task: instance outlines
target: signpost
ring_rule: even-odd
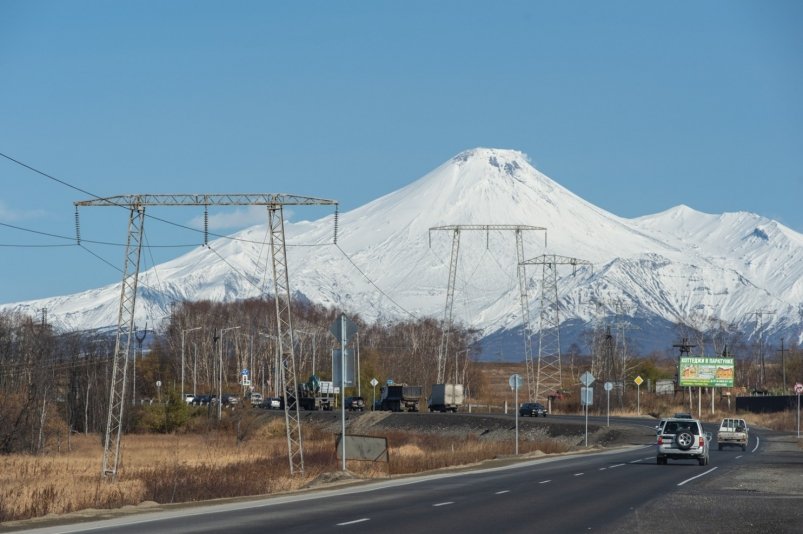
[[[515,402],[515,455],[519,454],[518,446],[519,444],[519,429],[518,418],[519,414],[518,397],[518,392],[523,382],[522,377],[518,374],[512,374],[509,379],[509,386],[514,390]]]
[[[585,387],[581,389],[581,403],[583,404],[585,411],[585,446],[588,447],[588,406],[593,403],[593,388],[590,387],[596,379],[588,370],[579,377],[581,382]]]
[[[640,386],[643,382],[643,380],[640,375],[636,375],[638,376],[634,379],[634,381],[637,386],[637,415],[641,416],[640,415]]]
[[[604,383],[604,390],[606,391],[607,401],[607,426],[610,426],[610,392],[613,388],[613,384],[609,381]]]
[[[803,384],[797,382],[794,387],[794,390],[797,396],[797,434],[798,440],[800,437],[800,398],[803,393]]]
[[[331,324],[330,331],[341,344],[341,356],[340,361],[341,365],[340,374],[341,414],[341,433],[342,439],[340,440],[342,460],[342,470],[346,472],[346,460],[347,456],[346,451],[345,412],[345,390],[346,368],[346,346],[350,339],[357,331],[356,325],[342,312],[339,317]]]
[[[372,387],[373,391],[372,396],[372,400],[371,411],[374,411],[375,407],[375,389],[379,382],[375,379],[377,378],[372,378],[370,382],[370,384]]]

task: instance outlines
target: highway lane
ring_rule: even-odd
[[[38,533],[99,531],[114,533],[161,532],[186,533],[236,532],[242,534],[270,531],[288,532],[349,532],[355,529],[380,529],[384,532],[433,531],[440,529],[451,533],[458,530],[517,532],[573,532],[583,530],[604,531],[648,502],[699,483],[709,477],[748,462],[751,455],[760,454],[759,436],[754,432],[748,452],[712,449],[710,466],[699,466],[695,461],[671,461],[668,466],[656,466],[654,445],[624,451],[545,458],[490,470],[413,477],[295,495],[147,513],[113,520],[29,531]]]

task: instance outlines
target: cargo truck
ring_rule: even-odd
[[[430,412],[456,412],[464,403],[464,386],[461,384],[433,384],[432,390],[428,405]]]
[[[381,387],[380,406],[380,410],[398,412],[403,411],[414,412],[418,412],[422,393],[422,386],[411,386],[404,384],[389,384]]]

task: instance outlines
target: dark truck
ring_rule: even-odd
[[[380,406],[380,410],[398,412],[404,411],[411,412],[418,412],[423,390],[422,386],[411,386],[404,384],[390,384],[381,387]]]

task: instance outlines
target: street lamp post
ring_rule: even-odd
[[[187,329],[183,329],[181,333],[181,395],[182,401],[186,402],[185,397],[184,382],[185,384],[185,334],[194,331],[200,330],[202,327],[199,326]],[[195,383],[193,386],[193,394],[195,394]]]
[[[222,420],[222,390],[223,368],[223,337],[226,332],[232,330],[239,329],[239,326],[222,328],[220,332],[219,360],[218,379],[219,379],[218,386],[218,420]]]

